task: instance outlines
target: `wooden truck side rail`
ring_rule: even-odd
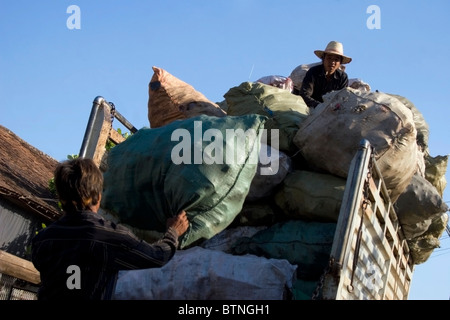
[[[126,139],[115,130],[113,130],[113,120],[116,119],[134,134],[138,130],[123,116],[116,110],[114,104],[105,100],[102,96],[97,96],[94,100],[81,148],[80,147],[79,157],[85,157],[92,158],[97,165],[101,168],[104,168],[104,156],[106,152],[106,144],[108,140],[116,144],[123,142]]]
[[[323,299],[330,299],[361,300],[365,299],[376,300],[407,300],[414,269],[414,264],[410,255],[408,245],[402,231],[380,171],[374,158],[370,145],[367,140],[363,140],[357,153],[353,159],[349,171],[330,257],[330,264],[325,274],[323,284]]]

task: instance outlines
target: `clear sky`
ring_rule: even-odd
[[[368,83],[372,89],[403,96],[411,100],[423,115],[430,128],[429,147],[431,156],[450,154],[449,103],[450,81],[446,71],[450,55],[450,0],[415,1],[411,0],[333,0],[313,1],[291,0],[188,0],[184,1],[98,0],[42,0],[38,1],[0,0],[0,123],[33,146],[59,161],[79,152],[94,98],[99,95],[114,103],[120,113],[138,128],[149,126],[147,116],[148,84],[153,74],[152,66],[160,67],[191,85],[213,102],[220,102],[227,91],[245,81],[254,81],[264,76],[275,75],[288,76],[297,65],[318,62],[313,50],[323,49],[331,39],[343,42],[345,54],[354,58],[346,70],[350,78],[358,78]],[[444,300],[450,299],[450,240],[445,232],[440,245],[426,263],[416,266],[409,299]],[[450,193],[447,187],[443,201],[450,202]],[[380,12],[368,10],[371,5],[376,5]],[[445,178],[450,181],[448,171]]]

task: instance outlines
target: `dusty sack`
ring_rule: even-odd
[[[426,262],[429,258],[435,249],[440,247],[440,239],[446,228],[449,218],[448,213],[443,213],[438,215],[433,218],[429,228],[425,233],[411,240],[407,240],[413,260],[415,264],[420,264]]]
[[[394,207],[406,238],[408,239],[412,239],[420,236],[428,230],[431,225],[434,218],[444,213],[449,209],[447,205],[443,200],[437,190],[429,181],[417,174],[415,174],[410,183],[394,204]]]
[[[379,92],[364,92],[348,88],[329,93],[324,96],[324,102],[318,105],[309,117],[302,122],[298,131],[293,140],[300,150],[303,156],[310,165],[335,175],[346,178],[350,164],[362,139],[367,139],[375,150],[375,157],[379,166],[392,200],[394,203],[398,196],[407,186],[418,168],[416,133],[412,112],[399,100],[389,95]]]
[[[443,156],[439,156],[433,157],[426,153],[424,157],[426,169],[425,170],[425,177],[437,190],[443,198],[444,191],[447,185],[447,181],[445,175],[447,170],[448,162],[448,155]]]
[[[227,114],[219,106],[208,99],[200,92],[196,90],[190,85],[174,76],[165,70],[157,67],[152,67],[154,73],[149,84],[148,115],[148,119],[151,127],[154,128],[160,127],[178,119],[184,119],[194,117],[202,114],[206,115],[222,117]]]
[[[412,102],[408,99],[402,96],[394,94],[389,94],[398,99],[407,107],[412,111],[414,121],[417,133],[417,143],[421,148],[422,151],[426,151],[428,149],[429,133],[429,127],[423,115]]]

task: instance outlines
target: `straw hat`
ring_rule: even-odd
[[[327,46],[325,50],[315,50],[314,53],[321,59],[323,58],[325,53],[335,54],[341,56],[342,56],[342,64],[346,64],[351,62],[353,58],[348,57],[343,54],[343,47],[342,43],[335,41],[330,41]]]

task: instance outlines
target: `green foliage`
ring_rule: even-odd
[[[45,227],[46,229],[46,224],[45,223],[41,223],[41,229],[36,231],[35,234],[36,234],[40,233],[38,232],[44,229]]]
[[[53,177],[49,180],[48,185],[48,187],[51,193],[55,199],[58,198],[58,197],[55,184],[54,177]],[[59,209],[62,210],[62,206],[59,200],[57,205]]]
[[[32,250],[32,246],[31,244],[26,246],[25,247],[25,255],[26,255],[30,257],[31,257]],[[47,227],[45,223],[41,223],[41,229],[35,231],[35,235],[36,235],[42,230]]]
[[[54,178],[53,176],[49,181],[48,184],[49,189],[52,195],[56,198],[57,196],[56,188]]]
[[[112,141],[108,140],[105,147],[107,152],[111,150],[115,145]],[[126,139],[127,139],[132,135],[128,132],[122,133],[122,131],[119,127],[116,131],[120,134]]]

